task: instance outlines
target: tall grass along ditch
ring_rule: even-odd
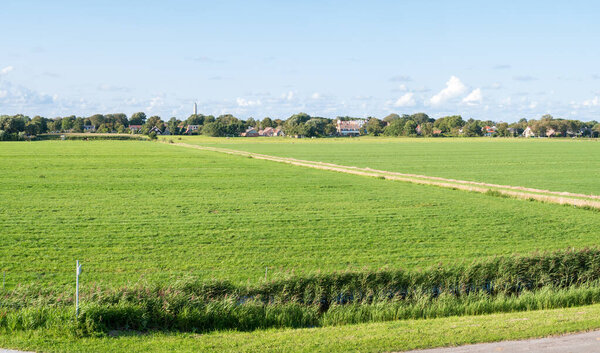
[[[202,282],[192,279],[183,279],[175,283],[150,285],[141,283],[131,286],[115,288],[105,288],[95,285],[83,289],[81,314],[74,320],[72,295],[68,288],[53,288],[41,290],[32,285],[18,287],[2,294],[0,305],[0,330],[8,331],[58,327],[66,327],[81,335],[102,335],[114,330],[170,330],[200,332],[225,329],[248,330],[276,327],[311,327],[407,319],[430,318],[458,315],[475,315],[503,312],[558,308],[600,303],[600,249],[584,249],[520,256],[500,257],[470,264],[432,268],[418,271],[388,270],[334,273],[281,279],[255,285],[237,286],[225,281]]]

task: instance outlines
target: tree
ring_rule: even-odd
[[[119,124],[124,125],[122,126],[127,127],[129,124],[126,114],[122,113],[116,113],[114,114],[106,114],[105,117],[106,121],[109,121],[113,123],[113,125],[117,126]]]
[[[84,124],[83,118],[79,117],[73,121],[72,130],[72,132],[79,133],[83,132],[83,128]]]
[[[321,118],[316,118],[316,117],[308,120],[304,125],[304,131],[303,135],[308,137],[319,136],[326,136],[326,127],[329,122],[329,119]]]
[[[95,129],[98,129],[100,125],[104,124],[106,120],[104,115],[100,114],[96,114],[94,115],[93,115],[88,118],[91,124],[92,125],[93,125]]]
[[[272,119],[268,117],[266,117],[261,121],[260,125],[261,129],[264,129],[268,127],[275,127],[274,123]]]
[[[8,134],[21,132],[25,130],[26,124],[30,119],[22,115],[16,115],[14,116],[4,116],[0,117],[0,130],[4,130]]]
[[[392,113],[383,118],[383,121],[387,123],[390,123],[394,121],[395,120],[400,119],[400,116],[398,114]]]
[[[463,133],[464,135],[469,137],[482,136],[483,134],[483,124],[478,120],[469,119],[469,120],[463,127]]]
[[[146,121],[146,114],[143,112],[135,112],[131,117],[129,121],[129,125],[144,125]]]
[[[426,137],[430,137],[433,136],[433,123],[431,122],[421,123],[421,135]]]
[[[437,119],[434,123],[434,127],[440,129],[444,133],[450,133],[458,128],[462,127],[465,123],[460,115],[456,115],[452,116],[448,116]]]
[[[366,129],[367,133],[371,135],[376,136],[380,135],[383,131],[383,122],[376,118],[371,118],[367,121],[366,125]]]
[[[205,116],[201,114],[191,114],[186,121],[186,125],[203,125],[205,122]]]
[[[409,116],[408,119],[415,121],[418,124],[423,124],[429,122],[433,123],[436,120],[431,118],[426,114],[424,113],[417,113]]]
[[[502,137],[506,137],[510,136],[510,133],[508,129],[509,126],[508,123],[502,122],[504,123],[499,123],[495,126],[497,126],[497,131],[498,135]]]
[[[161,116],[152,116],[147,120],[145,126],[143,126],[149,130],[155,127],[156,127],[161,130],[161,133],[164,129],[164,124],[160,117]]]
[[[181,123],[182,122],[175,117],[173,117],[168,121],[167,126],[171,134],[176,135],[180,135],[182,132],[179,126]]]
[[[407,136],[416,136],[416,128],[418,124],[414,121],[413,120],[410,120],[406,121],[403,131],[404,135]]]
[[[47,125],[48,131],[53,132],[57,132],[61,130],[62,128],[62,118],[58,117],[49,121],[48,121]]]
[[[592,128],[592,137],[596,137],[600,136],[600,123],[596,123]]]
[[[30,135],[35,135],[39,134],[39,129],[38,125],[37,125],[31,121],[30,121],[26,123],[25,130],[26,134],[32,136]]]
[[[221,123],[216,121],[213,122],[205,123],[202,129],[202,134],[209,136],[217,137],[220,136],[224,136],[225,133]]]
[[[259,128],[259,124],[254,118],[250,117],[245,123],[246,127],[248,127]]]
[[[307,132],[305,125],[306,122],[311,119],[310,115],[303,113],[299,113],[293,115],[284,122],[283,126],[283,130],[286,135],[291,136],[297,135],[302,136],[306,136]]]
[[[401,136],[403,133],[406,122],[405,123],[404,119],[399,118],[394,120],[388,125],[384,128],[384,135],[391,136]]]
[[[67,117],[64,117],[62,120],[62,127],[61,127],[63,131],[68,131],[72,129],[75,121],[75,116],[71,116]]]
[[[43,117],[39,116],[35,116],[31,121],[31,123],[36,125],[37,130],[37,134],[42,133],[46,133],[48,130],[47,123],[47,119]]]

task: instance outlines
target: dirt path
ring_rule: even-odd
[[[181,143],[174,143],[173,145],[190,148],[242,156],[312,168],[365,176],[376,177],[391,180],[395,180],[425,185],[430,185],[467,191],[483,193],[494,192],[508,197],[560,204],[567,204],[582,207],[589,207],[600,209],[600,196],[566,192],[562,192],[516,186],[486,183],[420,175],[386,171],[374,169],[340,165],[330,163],[304,160],[286,157],[280,157],[256,153],[223,148],[211,147]]]
[[[595,353],[600,352],[600,331],[589,332],[537,339],[476,344],[457,347],[409,351],[413,353],[484,353],[491,352],[522,353],[536,352],[545,353],[567,353],[571,352],[584,353]]]

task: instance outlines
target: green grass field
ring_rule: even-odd
[[[291,157],[315,161],[331,162],[338,164],[441,177],[544,189],[600,195],[600,185],[597,181],[597,177],[600,173],[600,142],[592,140],[554,139],[507,139],[475,138],[455,139],[375,138],[371,137],[319,139],[253,138],[217,139],[198,136],[184,136],[181,140],[188,143],[229,148],[286,157]]]
[[[75,259],[81,260],[86,265],[86,280],[114,284],[147,280],[175,279],[185,275],[255,282],[264,277],[265,266],[272,275],[383,267],[410,268],[480,259],[487,256],[596,245],[600,239],[598,231],[600,220],[596,212],[572,207],[506,199],[465,192],[316,170],[147,142],[107,141],[49,141],[32,143],[3,143],[0,158],[4,170],[0,177],[0,221],[4,245],[0,250],[0,268],[6,271],[8,285],[33,281],[41,283],[71,283]]]
[[[263,282],[267,266],[269,279],[346,270],[413,269],[480,260],[499,255],[524,254],[538,251],[596,246],[600,240],[598,211],[508,198],[294,166],[262,160],[145,141],[39,141],[0,143],[0,229],[3,245],[0,249],[0,271],[5,271],[7,289],[28,286],[71,288],[76,258],[83,262],[82,292],[95,286],[112,287],[132,283],[170,283],[186,278],[229,280],[237,284],[253,284]],[[182,137],[183,142],[396,171],[558,190],[600,194],[600,185],[597,181],[600,147],[594,141],[457,139],[435,140],[407,139],[343,139],[309,140],[275,139],[212,139],[201,137]],[[204,335],[162,333],[113,339],[82,339],[34,331],[0,336],[0,345],[54,351],[100,350],[107,347],[118,351],[131,344],[149,350],[181,345],[182,350],[215,349],[252,351],[264,346],[273,350],[297,334],[292,330],[269,330],[250,333],[218,333]],[[526,337],[509,330],[497,336],[470,332],[453,340],[433,340],[410,345],[392,338],[406,321],[394,323],[302,330],[303,338],[338,342],[337,350],[374,351],[423,347],[503,338]],[[542,331],[534,326],[523,328],[529,336],[561,332],[558,321],[550,321]],[[449,321],[419,320],[424,330],[444,330]],[[573,325],[570,330],[600,327],[593,319]],[[312,351],[314,346],[291,342],[289,349]],[[346,343],[344,337],[357,327],[362,333]],[[367,337],[367,332],[383,339],[379,345]],[[257,345],[245,345],[247,339],[256,339]],[[545,154],[549,165],[538,158]]]

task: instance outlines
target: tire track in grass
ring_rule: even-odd
[[[421,175],[386,171],[374,169],[340,165],[331,163],[305,160],[286,157],[281,157],[244,151],[182,143],[173,143],[170,145],[248,157],[299,166],[364,176],[375,177],[424,185],[430,185],[473,192],[483,193],[494,192],[504,196],[521,199],[541,201],[541,202],[561,204],[600,209],[600,195],[589,195],[577,193],[553,191],[526,187],[496,184]]]

